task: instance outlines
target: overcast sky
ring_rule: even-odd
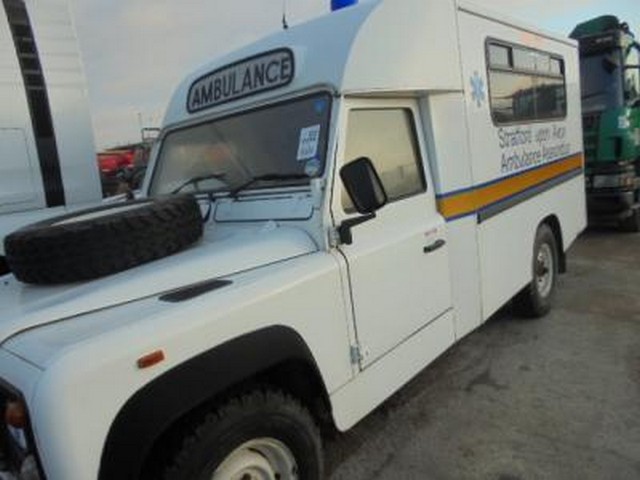
[[[76,24],[88,82],[90,102],[97,145],[102,148],[138,140],[140,126],[159,126],[167,103],[173,90],[185,74],[220,54],[248,43],[281,28],[282,0],[92,0],[72,0]],[[566,35],[579,22],[600,14],[616,14],[630,24],[635,31],[640,33],[640,9],[636,0],[474,0],[480,3],[546,29]],[[288,23],[293,24],[328,13],[331,0],[287,0]],[[396,2],[402,6],[402,0],[386,0]]]

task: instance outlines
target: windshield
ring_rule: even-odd
[[[624,93],[622,80],[623,76],[623,71],[620,51],[602,53],[581,58],[582,103],[584,111],[602,111],[607,109],[620,108],[624,103]]]
[[[150,189],[150,195],[159,195],[181,192],[230,192],[251,181],[250,188],[259,188],[309,184],[309,179],[321,176],[324,171],[328,135],[331,100],[328,94],[323,93],[216,120],[170,133],[163,141]],[[260,181],[256,177],[266,177]]]

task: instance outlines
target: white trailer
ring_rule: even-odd
[[[566,268],[565,253],[586,225],[577,44],[494,14],[461,0],[371,0],[276,34],[212,62],[187,77],[174,94],[143,189],[149,200],[60,220],[19,233],[10,240],[17,270],[0,285],[0,377],[10,429],[4,440],[24,465],[36,466],[41,479],[64,480],[164,478],[169,480],[249,478],[319,479],[323,477],[319,422],[345,432],[456,342],[483,323],[512,298],[523,314],[542,317],[552,306],[558,274]],[[190,248],[153,262],[125,252],[145,252],[145,244],[166,236],[170,245],[183,228]],[[142,230],[127,235],[138,215],[159,233],[145,237]],[[121,238],[121,256],[104,259],[113,234]],[[23,261],[32,248],[41,251],[50,245],[40,265]],[[76,284],[32,287],[24,282],[57,284],[76,280]],[[158,211],[174,219],[167,225],[155,217]],[[188,191],[195,199],[168,196]],[[60,253],[57,244],[74,245]]]
[[[0,148],[0,240],[13,229],[43,215],[48,215],[67,206],[101,201],[101,191],[84,75],[80,59],[80,54],[67,0],[3,0],[0,10]]]

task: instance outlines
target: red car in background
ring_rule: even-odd
[[[122,173],[124,170],[133,168],[135,153],[136,153],[134,149],[130,149],[128,150],[117,150],[98,153],[98,163],[101,174],[107,176],[115,176]]]
[[[98,160],[103,192],[104,197],[120,194],[139,189],[143,181],[148,161],[150,150],[150,145],[146,144],[141,144],[125,149],[111,150],[106,152],[98,153]]]
[[[139,189],[142,183],[149,159],[151,149],[157,138],[160,129],[154,128],[142,128],[142,142],[123,146],[98,153],[97,158],[102,182],[103,196],[109,196],[130,192]]]

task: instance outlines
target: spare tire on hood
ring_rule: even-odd
[[[98,207],[48,219],[23,228],[7,236],[4,243],[6,260],[12,273],[24,283],[51,285],[90,280],[129,269],[178,252],[197,241],[203,235],[203,222],[199,205],[194,197],[182,195],[157,199],[147,199]]]

